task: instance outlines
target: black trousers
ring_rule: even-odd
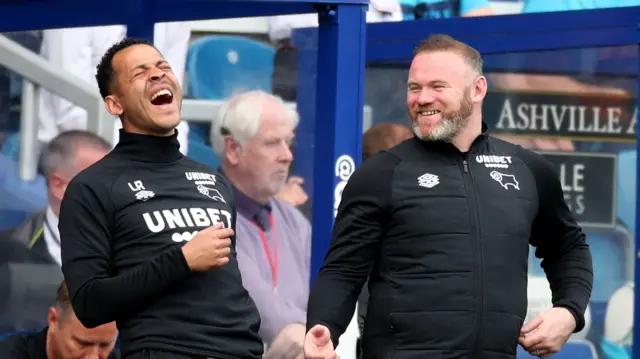
[[[201,356],[192,356],[188,355],[156,350],[145,350],[137,352],[122,357],[122,359],[217,359],[215,358],[209,358]]]

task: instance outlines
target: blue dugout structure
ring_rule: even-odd
[[[220,0],[121,0],[101,1],[102,7],[95,1],[79,0],[5,0],[0,3],[0,31],[13,31],[122,24],[127,25],[129,35],[153,40],[153,23],[164,22],[307,13],[318,13],[320,28],[299,30],[294,33],[294,43],[299,47],[298,108],[302,118],[295,157],[314,161],[297,161],[295,172],[304,177],[312,189],[313,207],[313,236],[312,279],[317,273],[329,245],[334,215],[334,206],[348,177],[360,162],[364,92],[364,75],[366,63],[373,62],[407,65],[415,45],[431,33],[446,33],[475,46],[487,59],[487,68],[509,70],[511,63],[490,57],[495,54],[520,53],[535,51],[566,50],[590,47],[639,45],[640,7],[573,12],[548,13],[375,24],[365,25],[366,0],[271,0],[224,1]],[[580,67],[579,62],[558,58],[552,54],[538,54],[528,60],[529,68],[517,67],[522,72],[568,73]],[[638,76],[640,65],[628,68],[611,63],[601,71]],[[640,278],[640,253],[635,249],[635,279]],[[639,297],[635,295],[635,322],[640,322]],[[640,331],[634,327],[633,343],[640,343]],[[633,358],[640,358],[640,346],[633,346]],[[636,249],[640,238],[636,230],[635,237]]]

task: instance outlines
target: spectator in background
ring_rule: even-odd
[[[0,329],[12,331],[28,329],[42,326],[46,311],[54,297],[53,293],[49,294],[50,288],[55,288],[62,279],[60,237],[58,229],[58,218],[61,202],[68,184],[75,175],[101,158],[110,151],[110,145],[100,137],[90,132],[79,130],[72,130],[60,134],[48,143],[41,154],[41,167],[46,179],[48,202],[47,207],[35,213],[23,224],[18,227],[0,232]]]
[[[60,285],[57,294],[55,304],[49,308],[48,319],[48,326],[38,332],[11,335],[0,342],[0,357],[4,359],[120,359],[119,351],[115,347],[118,332],[114,321],[91,329],[83,326],[73,312],[66,284],[64,280]]]
[[[303,359],[302,346],[305,330],[306,306],[309,292],[311,227],[308,221],[294,206],[275,197],[284,186],[293,157],[290,148],[299,119],[298,114],[277,97],[260,91],[252,91],[230,98],[221,108],[211,127],[211,142],[221,161],[221,172],[233,186],[238,213],[236,231],[238,240],[236,244],[237,257],[244,284],[257,305],[261,318],[260,336],[268,346],[264,359]]]
[[[300,14],[298,15],[287,15],[273,16],[269,18],[269,38],[276,48],[276,54],[274,58],[274,70],[272,78],[273,93],[288,102],[295,102],[297,99],[297,49],[291,44],[291,36],[292,30],[299,28],[312,27],[318,27],[318,14]],[[400,21],[402,17],[400,5],[397,0],[371,0],[367,14],[367,22],[372,23],[394,21]]]
[[[484,16],[493,14],[490,8],[489,0],[400,0],[404,20],[435,19],[465,16]]]
[[[16,254],[16,258],[6,258],[6,262],[22,262],[61,265],[60,242],[58,228],[58,218],[61,202],[68,184],[75,175],[100,159],[110,151],[111,146],[104,140],[91,132],[80,130],[71,130],[59,134],[48,143],[41,154],[40,165],[46,179],[48,203],[47,207],[33,214],[24,224],[19,227],[0,233],[0,241],[3,242],[2,247],[8,247],[17,246],[22,248],[10,251]],[[23,248],[29,249],[27,253]]]
[[[108,48],[125,37],[127,27],[118,25],[110,26],[75,28],[51,29],[43,31],[43,42],[40,54],[52,64],[77,76],[79,80],[83,80],[98,90],[95,80],[96,68],[102,56]],[[73,129],[87,129],[87,114],[86,110],[46,90],[41,90],[38,96],[38,114],[40,122],[38,138],[41,143],[46,143],[62,131]],[[187,23],[177,22],[173,23],[155,23],[154,44],[167,60],[171,66],[181,86],[183,82],[190,33],[190,29]],[[188,136],[189,128],[186,121],[182,121],[178,127],[179,134],[180,150],[185,156],[188,151]],[[114,144],[118,142],[121,123],[117,118],[113,118],[114,126],[114,137],[108,140]]]

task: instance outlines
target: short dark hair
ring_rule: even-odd
[[[144,39],[126,37],[117,43],[111,46],[102,57],[100,62],[97,66],[96,78],[101,96],[104,99],[112,93],[115,77],[115,71],[113,67],[113,57],[119,52],[129,47],[136,45],[147,45],[155,48],[155,46],[150,42]]]
[[[111,147],[108,142],[99,136],[91,132],[83,130],[69,130],[61,133],[48,143],[43,150],[40,156],[40,169],[47,181],[52,172],[59,170],[66,166],[70,166],[77,153],[79,147],[84,146],[110,151]]]
[[[433,34],[426,39],[420,42],[413,52],[414,57],[422,53],[441,51],[449,51],[454,52],[463,57],[472,70],[476,72],[478,75],[482,75],[483,65],[483,61],[480,53],[476,49],[465,43],[457,40],[448,35],[442,34]]]
[[[55,303],[55,307],[58,312],[58,317],[60,323],[69,317],[67,316],[74,311],[73,310],[66,282],[64,279],[59,286],[57,291]]]

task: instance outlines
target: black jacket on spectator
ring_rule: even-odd
[[[62,273],[59,266],[50,255],[43,234],[43,226],[45,211],[43,210],[34,214],[20,226],[0,232],[0,332],[10,332],[28,330],[46,325],[48,307],[54,303],[57,288],[62,280]]]
[[[47,359],[46,348],[47,332],[48,328],[45,327],[43,330],[31,333],[27,333],[15,334],[0,341],[0,358],[7,359]],[[120,359],[120,355],[118,350],[114,349],[108,359]]]
[[[44,228],[45,208],[31,215],[21,226],[0,232],[0,265],[7,262],[18,263],[30,263],[58,265],[49,253],[44,237]]]
[[[575,317],[578,332],[584,327],[584,313],[591,296],[593,277],[591,254],[584,235],[565,202],[558,174],[550,163],[538,154],[483,134],[475,140],[469,152],[463,154],[451,144],[410,139],[387,151],[378,152],[354,172],[343,192],[330,249],[314,284],[309,300],[307,327],[322,324],[329,328],[335,346],[351,319],[356,301],[368,276],[370,294],[362,341],[363,359],[453,358],[515,359],[517,342],[527,309],[527,284],[529,244],[534,246],[551,285],[554,306],[567,308]]]

